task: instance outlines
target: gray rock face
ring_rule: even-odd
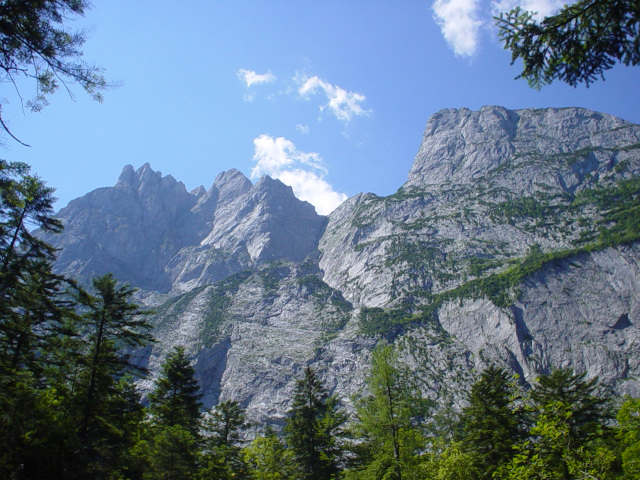
[[[170,176],[163,177],[146,164],[135,172],[132,166],[126,166],[114,187],[98,189],[72,202],[58,214],[66,226],[63,235],[46,237],[47,241],[61,250],[57,264],[58,271],[86,282],[94,276],[112,272],[120,279],[142,289],[174,294],[220,280],[231,274],[273,259],[302,260],[316,249],[317,242],[325,223],[325,218],[317,215],[311,205],[296,198],[291,189],[279,181],[264,177],[255,186],[237,170],[220,173],[209,190],[199,188],[189,194],[181,182],[177,182]]]
[[[141,297],[154,304],[158,344],[142,353],[154,373],[172,345],[185,345],[193,359],[208,408],[221,399],[239,399],[253,421],[283,423],[295,383],[306,365],[314,366],[329,389],[341,396],[349,408],[350,395],[362,391],[372,349],[381,337],[394,342],[422,385],[424,395],[444,405],[461,406],[461,394],[487,364],[495,362],[518,372],[527,383],[556,367],[570,367],[598,377],[618,394],[640,395],[640,221],[636,218],[640,195],[640,127],[608,115],[575,108],[515,111],[487,106],[479,111],[444,110],[431,117],[407,183],[390,197],[360,194],[346,201],[327,218],[318,216],[310,205],[295,198],[290,188],[265,176],[254,186],[236,169],[218,175],[212,187],[187,192],[183,185],[150,169],[126,167],[115,187],[98,190],[72,202],[59,213],[68,229],[52,243],[62,248],[58,268],[70,275],[83,278],[108,271],[144,290]],[[141,384],[144,389],[152,388],[153,376]]]
[[[465,109],[441,111],[431,117],[425,130],[422,144],[409,174],[409,179],[405,187],[434,188],[444,185],[473,183],[501,166],[498,184],[510,190],[531,194],[543,186],[570,191],[584,186],[584,176],[606,173],[612,165],[625,160],[634,154],[619,148],[639,143],[640,139],[638,127],[615,117],[578,108],[574,108],[512,111],[501,107],[487,106],[476,112]],[[539,169],[536,160],[540,158],[556,158],[554,168]]]

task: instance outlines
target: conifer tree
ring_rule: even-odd
[[[84,315],[88,350],[86,357],[87,370],[83,382],[82,417],[80,427],[80,435],[89,435],[90,431],[102,422],[101,409],[107,406],[106,399],[115,392],[118,378],[128,372],[139,371],[137,367],[129,363],[129,359],[120,350],[125,347],[140,347],[154,341],[150,332],[151,326],[144,316],[149,313],[144,311],[131,299],[135,290],[126,285],[118,286],[117,281],[110,273],[92,281],[96,296],[91,295],[83,291],[78,294],[79,303],[87,309]]]
[[[245,413],[237,401],[228,400],[219,403],[208,416],[204,417],[203,428],[205,439],[206,451],[204,455],[204,465],[203,470],[207,471],[219,479],[248,478],[247,468],[241,454],[241,437],[242,431],[249,427],[245,417]]]
[[[144,478],[170,480],[194,479],[198,468],[201,418],[201,406],[199,388],[195,375],[195,371],[186,355],[184,347],[178,345],[166,358],[162,366],[160,375],[155,383],[156,387],[149,397],[150,425],[146,434],[137,447],[137,451],[143,451],[141,462],[145,466]]]
[[[53,478],[65,476],[65,469],[69,464],[70,452],[78,447],[74,443],[75,425],[68,413],[68,391],[63,372],[67,369],[68,357],[62,346],[68,347],[77,329],[74,303],[64,296],[66,290],[71,284],[63,277],[53,274],[51,263],[54,258],[54,249],[31,232],[37,228],[46,233],[58,233],[62,228],[60,222],[53,217],[53,190],[45,186],[44,182],[30,174],[28,165],[0,160],[0,477],[31,478]]]
[[[141,347],[154,340],[149,332],[151,326],[146,319],[146,313],[131,299],[135,290],[126,285],[119,285],[111,273],[92,280],[95,296],[80,288],[76,297],[83,310],[81,336],[83,340],[83,348],[78,354],[80,365],[73,387],[77,412],[77,434],[82,447],[77,456],[76,466],[79,470],[78,476],[97,478],[109,478],[117,468],[122,451],[130,447],[131,440],[126,431],[130,427],[124,410],[135,408],[131,403],[140,401],[129,388],[123,390],[120,379],[128,373],[141,375],[141,370],[129,362],[129,357],[122,351],[126,347]]]
[[[195,371],[187,357],[183,346],[177,346],[166,358],[161,368],[160,376],[156,381],[154,390],[149,396],[149,410],[156,425],[171,426],[178,425],[185,428],[196,437],[199,433],[201,414],[200,389],[195,376]]]
[[[537,431],[532,432],[539,437],[535,445],[536,449],[545,460],[547,468],[553,472],[557,472],[560,478],[567,480],[573,479],[573,471],[585,462],[584,450],[590,447],[591,442],[603,436],[607,430],[606,423],[610,416],[607,410],[607,399],[597,395],[598,379],[585,380],[586,373],[576,374],[571,369],[557,369],[548,375],[541,375],[531,393],[536,416]]]
[[[556,405],[560,403],[570,409],[571,415],[567,420],[568,434],[574,444],[583,443],[598,435],[605,427],[606,420],[611,416],[607,409],[607,399],[596,394],[598,387],[598,377],[586,381],[586,373],[576,374],[571,369],[557,369],[548,375],[540,375],[531,393],[531,397],[538,414],[546,412],[548,406]]]
[[[515,405],[516,395],[516,390],[509,375],[504,369],[492,365],[483,371],[480,378],[472,387],[469,396],[469,405],[463,410],[462,421],[464,428],[464,441],[465,451],[471,454],[474,470],[478,472],[478,478],[485,479],[491,479],[498,466],[509,463],[514,455],[513,447],[522,439],[525,433],[525,425],[524,410]]]
[[[512,50],[512,64],[520,57],[524,69],[518,78],[525,78],[531,87],[539,88],[557,79],[574,86],[584,82],[587,86],[593,81],[604,78],[603,73],[618,63],[635,66],[640,65],[640,42],[638,36],[640,25],[640,11],[636,0],[579,0],[563,7],[557,14],[549,16],[538,22],[533,12],[525,11],[518,7],[495,18],[506,49]]]
[[[345,414],[339,409],[336,397],[330,396],[312,369],[307,367],[304,373],[304,378],[298,380],[294,393],[293,402],[285,428],[288,443],[292,450],[298,472],[297,478],[304,480],[323,480],[331,478],[339,472],[339,464],[340,448],[338,444],[338,436],[346,419]]]

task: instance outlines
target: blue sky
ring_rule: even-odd
[[[83,19],[72,24],[92,29],[84,49],[84,58],[103,67],[109,80],[122,81],[119,88],[106,92],[104,103],[98,104],[76,88],[73,101],[63,89],[50,99],[51,104],[39,113],[24,112],[11,85],[4,83],[2,96],[11,103],[2,110],[14,134],[32,147],[26,148],[6,138],[3,159],[26,162],[58,192],[57,208],[96,188],[113,185],[125,164],[138,168],[145,163],[185,183],[189,191],[201,184],[208,188],[219,172],[236,167],[254,181],[266,173],[293,186],[298,196],[312,202],[320,213],[329,213],[342,199],[364,191],[386,196],[396,191],[406,180],[429,116],[443,108],[467,107],[474,110],[489,104],[511,108],[579,106],[606,112],[640,124],[640,68],[615,67],[601,83],[574,88],[558,83],[536,91],[517,79],[518,66],[510,66],[510,55],[499,43],[491,17],[499,9],[508,9],[513,3],[479,0],[255,1],[95,0]],[[542,12],[553,11],[554,0],[528,0],[520,5]],[[32,92],[23,89],[22,96],[28,98]]]

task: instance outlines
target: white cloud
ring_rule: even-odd
[[[311,128],[307,125],[297,124],[296,126],[296,130],[300,133],[305,135],[309,133],[310,129]]]
[[[561,7],[567,3],[571,4],[572,2],[567,2],[560,0],[526,0],[522,1],[516,0],[494,0],[492,3],[492,11],[493,15],[499,15],[500,12],[507,12],[519,5],[524,10],[533,12],[537,12],[536,18],[540,20],[544,17],[555,14]]]
[[[328,102],[326,105],[321,106],[321,111],[328,107],[338,119],[347,122],[356,116],[364,116],[369,115],[370,111],[363,109],[361,105],[366,99],[363,94],[353,92],[349,92],[338,86],[325,82],[316,76],[306,79],[299,80],[298,75],[294,79],[303,82],[298,91],[299,94],[307,98],[319,91],[324,92]]]
[[[282,172],[277,178],[287,185],[291,186],[297,197],[312,204],[320,215],[326,215],[330,213],[348,198],[344,193],[336,192],[331,185],[322,178],[315,174],[301,169]]]
[[[254,71],[244,69],[240,69],[237,73],[238,78],[245,83],[247,87],[251,87],[252,85],[256,85],[274,82],[276,78],[270,71],[264,74],[258,74]]]
[[[479,17],[478,4],[480,0],[436,0],[432,7],[436,20],[440,27],[445,39],[453,49],[456,55],[465,56],[472,56],[476,53],[479,40],[479,30],[483,23]]]
[[[295,195],[300,199],[311,203],[319,214],[325,215],[331,212],[341,203],[347,199],[347,195],[335,191],[331,185],[324,180],[327,170],[319,154],[315,153],[307,153],[299,151],[292,142],[282,137],[274,138],[268,135],[262,135],[254,139],[255,152],[253,159],[256,163],[251,172],[251,177],[255,179],[266,174],[292,187]]]
[[[540,20],[545,17],[556,13],[566,2],[562,0],[436,0],[432,6],[435,20],[439,24],[444,38],[458,56],[470,57],[476,54],[480,40],[481,32],[491,30],[492,35],[496,34],[495,30],[490,28],[494,23],[493,18],[503,12],[507,12],[518,6],[525,10],[537,12],[536,18]]]

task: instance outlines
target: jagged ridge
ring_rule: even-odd
[[[126,167],[116,187],[94,191],[60,212],[68,229],[55,243],[63,249],[58,266],[68,274],[84,277],[113,270],[121,278],[154,294],[143,298],[156,302],[158,345],[147,352],[152,371],[172,344],[185,343],[195,362],[208,406],[220,399],[237,398],[256,420],[282,421],[296,377],[307,363],[317,368],[326,384],[344,398],[361,388],[371,349],[381,335],[395,342],[416,373],[426,395],[442,402],[459,402],[457,395],[489,361],[506,365],[529,380],[552,367],[571,367],[599,376],[619,393],[639,394],[640,249],[638,245],[640,188],[640,127],[607,115],[581,109],[511,110],[487,106],[479,111],[445,110],[431,117],[407,183],[389,198],[364,193],[347,200],[327,218],[316,215],[311,206],[294,198],[290,188],[266,177],[254,186],[237,170],[220,174],[211,188],[186,192],[183,185],[150,169]]]

